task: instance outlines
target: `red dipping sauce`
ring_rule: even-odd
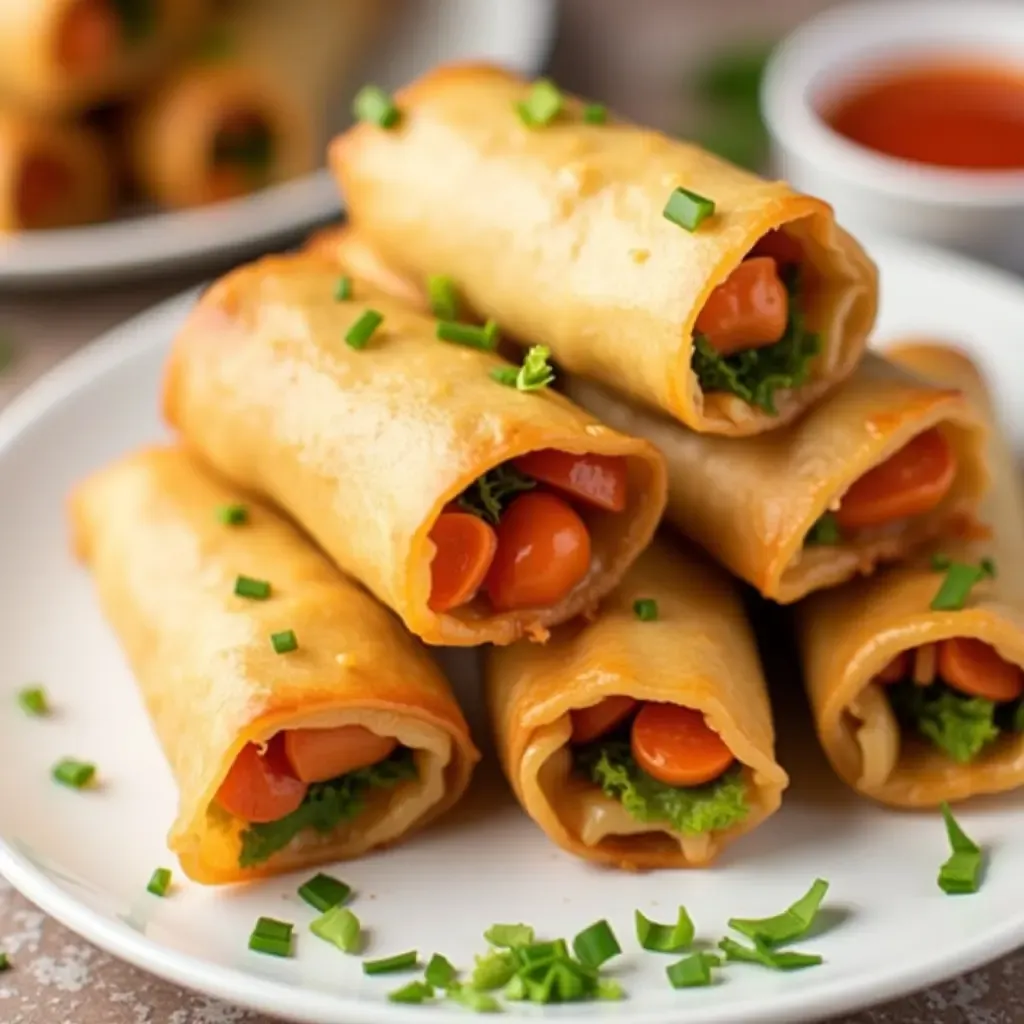
[[[868,149],[908,161],[945,168],[985,171],[1024,170],[1024,70],[947,62],[907,68],[862,84],[823,112],[824,119],[838,133]]]

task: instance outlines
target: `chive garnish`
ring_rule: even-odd
[[[255,600],[265,600],[269,598],[271,593],[271,584],[267,581],[257,579],[239,574],[236,579],[234,589],[235,595]]]
[[[395,972],[416,967],[418,956],[417,950],[402,953],[386,958],[363,962],[363,972],[367,975],[374,975]]]
[[[96,771],[95,765],[70,758],[64,758],[53,767],[52,776],[55,781],[70,788],[81,789],[86,787],[93,781]]]
[[[940,806],[952,852],[950,857],[941,865],[938,877],[938,885],[947,894],[954,895],[971,894],[978,891],[982,865],[982,852],[979,846],[965,834],[955,819],[947,802],[943,802]]]
[[[667,967],[666,971],[670,984],[676,989],[694,987],[706,987],[712,983],[711,968],[721,966],[721,958],[714,954],[703,952],[697,952]]]
[[[351,894],[351,887],[345,883],[331,876],[319,873],[299,887],[298,894],[304,901],[315,909],[323,913],[346,902]]]
[[[310,931],[319,938],[331,943],[344,952],[352,954],[359,952],[362,941],[361,925],[355,914],[349,909],[339,905],[334,905],[328,909],[319,917],[310,923]]]
[[[216,514],[218,521],[225,525],[229,525],[236,526],[245,524],[248,520],[248,510],[246,506],[242,504],[227,504],[217,508]]]
[[[596,968],[621,952],[621,946],[607,921],[602,919],[580,932],[573,940],[573,950],[578,960],[587,967]]]
[[[456,321],[458,317],[458,298],[455,283],[451,278],[445,275],[429,275],[428,280],[428,293],[432,312],[434,316],[443,321]]]
[[[164,868],[157,868],[153,873],[147,885],[147,892],[159,897],[165,897],[169,889],[172,877],[172,873],[170,869]]]
[[[785,971],[796,970],[819,965],[824,961],[817,954],[773,950],[762,942],[755,940],[753,947],[746,946],[730,938],[723,938],[718,945],[728,961],[754,963],[771,969]]]
[[[334,299],[337,301],[345,301],[351,298],[352,294],[352,281],[350,277],[342,274],[337,281],[334,292]]]
[[[442,320],[437,323],[436,335],[440,340],[473,348],[486,351],[492,351],[496,349],[498,342],[498,329],[495,321],[489,319],[483,327],[446,320]]]
[[[266,917],[260,917],[257,922],[250,936],[248,947],[252,951],[280,957],[291,957],[293,924]]]
[[[679,906],[677,922],[673,925],[661,924],[650,920],[638,910],[635,911],[635,918],[637,938],[644,949],[656,952],[672,953],[682,951],[693,942],[695,931],[693,923],[685,907]]]
[[[768,918],[758,919],[731,918],[728,922],[729,927],[750,939],[761,942],[770,947],[788,943],[804,936],[811,926],[829,887],[828,881],[817,879],[805,895],[780,914]]]
[[[930,605],[932,611],[963,609],[973,587],[990,574],[983,565],[973,565],[951,560],[945,570],[946,575]]]
[[[424,976],[427,983],[435,988],[447,989],[455,982],[457,974],[455,967],[443,955],[434,953],[428,963]]]
[[[379,87],[371,84],[362,87],[355,96],[353,103],[353,113],[358,120],[376,124],[382,128],[388,129],[394,127],[400,121],[400,112],[391,95]]]
[[[368,309],[354,322],[344,336],[345,343],[351,348],[358,350],[364,349],[368,344],[372,336],[383,321],[383,315],[376,310]]]
[[[481,957],[476,957],[476,963],[471,978],[471,984],[473,988],[483,991],[491,991],[502,987],[509,983],[519,968],[519,962],[513,950],[505,949],[498,951],[492,951]]]
[[[658,605],[655,599],[643,598],[634,601],[633,606],[634,614],[638,620],[647,622],[657,620],[659,612]]]
[[[433,988],[428,984],[419,980],[410,982],[388,994],[388,1000],[395,1003],[408,1004],[421,1004],[434,996]]]
[[[521,391],[537,390],[547,386],[555,380],[554,370],[547,361],[551,353],[548,347],[541,345],[534,345],[528,351],[520,368],[500,367],[492,370],[490,376],[496,381],[507,386],[514,387]]]
[[[522,122],[529,127],[540,127],[550,124],[557,116],[562,109],[564,101],[561,92],[554,83],[546,79],[541,79],[533,84],[526,100],[516,103],[516,109]]]
[[[583,110],[583,122],[590,124],[604,124],[607,119],[607,109],[603,104],[597,103],[590,103],[585,106]]]
[[[447,992],[451,998],[474,1013],[494,1013],[501,1012],[501,1007],[498,1001],[490,994],[468,986],[457,986]]]
[[[277,654],[285,654],[297,650],[298,644],[295,632],[292,629],[280,632],[271,634],[270,638],[273,649]]]
[[[816,521],[809,531],[805,539],[805,544],[833,546],[839,544],[842,539],[841,533],[836,515],[831,512],[826,512]]]
[[[493,946],[511,949],[530,946],[534,943],[534,929],[530,926],[523,924],[494,924],[484,932],[484,939]]]
[[[23,689],[19,692],[17,698],[19,706],[26,714],[36,717],[42,717],[49,714],[50,708],[44,688],[36,686]]]
[[[678,186],[670,196],[663,211],[663,216],[672,222],[690,232],[694,231],[708,218],[715,213],[715,205],[714,201]]]

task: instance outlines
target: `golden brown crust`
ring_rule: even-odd
[[[386,132],[371,124],[358,125],[332,143],[330,163],[347,199],[351,220],[397,269],[423,281],[431,272],[452,275],[471,305],[520,339],[548,344],[566,370],[600,380],[668,413],[697,431],[738,436],[774,429],[789,421],[855,368],[876,315],[877,270],[855,241],[835,225],[828,205],[728,165],[697,147],[614,119],[599,127],[580,123],[581,101],[569,99],[566,113],[542,130],[527,128],[514,109],[527,95],[530,83],[486,64],[438,67],[398,94],[401,124]],[[772,416],[726,393],[702,394],[691,368],[693,323],[708,296],[768,231],[783,226],[803,244],[807,262],[808,327],[821,333],[825,343],[806,386],[776,396],[778,415]],[[669,194],[678,185],[715,199],[716,215],[691,234],[661,216]]]
[[[973,637],[992,645],[1001,656],[1024,667],[1024,537],[1024,502],[1013,457],[1005,438],[993,423],[986,451],[994,485],[980,508],[980,519],[991,527],[991,537],[941,543],[940,550],[954,559],[977,563],[986,556],[994,559],[999,575],[974,587],[963,611],[938,612],[929,608],[943,578],[923,556],[912,564],[812,596],[796,609],[805,678],[820,740],[836,771],[853,788],[886,804],[918,808],[1024,785],[1024,736],[1006,732],[972,763],[960,766],[927,742],[902,735],[882,690],[872,680],[899,652],[951,637]],[[979,412],[991,422],[992,414],[980,376],[968,358],[954,349],[920,343],[888,350],[887,358],[946,385],[955,383],[967,391]]]
[[[647,549],[593,619],[559,627],[545,646],[523,643],[488,651],[486,661],[487,698],[499,756],[520,803],[553,841],[582,858],[626,868],[686,867],[709,863],[726,844],[759,824],[779,807],[788,778],[775,759],[771,711],[754,639],[736,591],[726,575],[691,548],[660,540]],[[571,728],[568,713],[614,694],[674,703],[701,710],[745,767],[751,812],[742,824],[687,847],[663,832],[606,837],[591,845],[582,839],[580,791],[596,789],[570,777],[566,746]],[[636,598],[656,599],[659,613],[657,622],[640,622],[632,608]]]
[[[389,613],[340,573],[284,519],[242,492],[205,474],[180,449],[158,448],[138,452],[95,474],[75,490],[70,505],[75,553],[92,569],[104,611],[123,645],[179,788],[179,812],[168,839],[188,876],[208,884],[245,880],[360,853],[381,842],[392,842],[441,813],[463,794],[478,755],[452,692],[432,660]],[[281,728],[333,724],[354,718],[383,733],[403,738],[436,782],[430,794],[396,788],[348,827],[320,841],[294,844],[255,869],[238,867],[240,824],[210,805],[237,752],[248,742],[263,742]],[[268,580],[274,589],[268,601],[245,600],[232,594],[238,573]],[[250,517],[244,527],[225,527],[215,516],[219,506],[239,502],[246,504]],[[300,649],[285,657],[274,654],[268,636],[283,629],[294,629]],[[402,831],[388,827],[398,815]]]
[[[306,255],[268,258],[227,275],[205,294],[175,342],[165,379],[164,414],[194,450],[225,476],[274,500],[306,529],[343,570],[360,580],[427,642],[463,646],[489,642],[503,644],[562,622],[592,606],[612,589],[651,537],[665,504],[664,462],[653,446],[610,430],[549,389],[527,393],[495,383],[489,373],[504,363],[494,354],[438,342],[434,322],[357,284],[352,301],[336,302],[337,265]],[[629,467],[629,504],[623,513],[581,512],[590,527],[594,555],[590,574],[558,606],[494,614],[483,597],[453,612],[437,614],[427,607],[433,546],[428,533],[445,506],[487,470],[525,452],[546,448],[626,457]],[[343,342],[349,328],[371,306],[385,315],[369,347],[355,352]]]

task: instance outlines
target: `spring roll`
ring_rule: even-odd
[[[549,345],[561,367],[612,386],[701,432],[740,436],[771,430],[793,419],[854,370],[876,315],[877,270],[855,241],[838,227],[827,204],[726,164],[698,147],[615,119],[588,124],[583,102],[561,96],[561,110],[543,125],[531,117],[532,85],[494,66],[442,66],[397,94],[400,121],[389,129],[365,122],[334,141],[330,156],[353,222],[394,266],[420,280],[437,273],[452,276],[472,306],[516,337]],[[713,200],[715,212],[694,227],[689,215],[704,209]],[[673,195],[671,213],[692,231],[662,215]]]
[[[630,869],[700,866],[711,862],[727,844],[758,825],[778,808],[789,779],[775,759],[771,709],[754,639],[736,590],[726,575],[693,549],[674,545],[660,538],[640,558],[595,617],[558,628],[545,646],[523,643],[487,651],[486,692],[500,760],[522,807],[555,843],[584,859]]]
[[[116,184],[105,144],[99,133],[84,125],[50,120],[5,110],[0,112],[0,233],[39,229],[76,226],[104,219],[111,211],[116,196]]]
[[[104,613],[121,641],[179,789],[179,811],[168,840],[190,879],[212,884],[246,880],[361,854],[402,839],[458,801],[479,757],[451,690],[431,658],[367,592],[341,575],[307,539],[275,512],[203,471],[179,448],[154,448],[130,455],[90,477],[72,496],[71,515],[75,549],[94,575]],[[261,600],[256,582],[269,585],[269,593]]]
[[[271,499],[299,522],[344,571],[361,581],[427,642],[459,646],[510,642],[527,634],[542,640],[547,628],[588,609],[613,588],[653,534],[665,503],[665,464],[653,446],[605,427],[532,377],[523,391],[524,375],[487,350],[439,341],[436,322],[355,282],[349,299],[336,299],[338,285],[350,286],[330,261],[302,254],[269,258],[232,272],[206,292],[175,342],[165,378],[164,414],[192,450],[232,481]],[[475,345],[491,345],[494,338],[485,328],[475,328]]]
[[[280,0],[250,0],[230,5],[195,58],[173,71],[156,89],[138,101],[129,119],[129,153],[136,185],[148,197],[167,207],[182,208],[235,198],[309,172],[322,163],[329,105],[343,88],[381,21],[385,5],[372,0],[306,0],[297,8]]]
[[[38,113],[67,114],[121,97],[152,79],[195,38],[208,12],[209,0],[3,0],[0,4],[0,95]]]
[[[812,596],[796,609],[805,678],[820,741],[839,776],[859,792],[891,806],[924,807],[1024,785],[1024,502],[1013,454],[996,424],[980,375],[965,355],[951,348],[921,344],[897,347],[888,357],[943,384],[963,386],[992,426],[987,449],[994,483],[980,513],[990,527],[990,535],[937,545],[931,556],[865,580]]]

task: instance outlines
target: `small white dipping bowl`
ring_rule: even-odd
[[[799,27],[773,54],[767,69],[760,99],[771,137],[774,169],[797,188],[833,203],[840,222],[853,232],[871,230],[923,240],[958,249],[1014,269],[1024,270],[1024,171],[964,171],[917,164],[869,150],[836,133],[820,113],[870,80],[885,78],[913,65],[937,61],[981,65],[996,64],[1024,71],[1024,4],[1016,0],[869,0],[830,10]]]

